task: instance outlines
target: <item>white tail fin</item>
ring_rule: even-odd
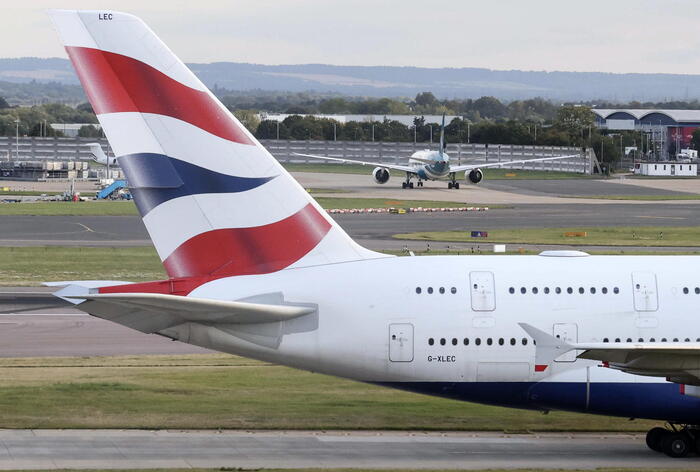
[[[280,165],[271,155],[139,18],[120,12],[56,10],[50,13],[83,86],[129,183],[133,196],[156,248],[171,278],[194,277],[215,277],[269,273],[286,268],[356,260],[382,256],[358,246]]]

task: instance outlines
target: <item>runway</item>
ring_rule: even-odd
[[[82,430],[0,430],[0,469],[123,468],[192,468],[196,467],[256,469],[263,468],[319,468],[464,469],[519,468],[595,469],[601,467],[622,467],[634,469],[683,468],[697,467],[699,458],[673,459],[647,450],[642,436],[615,434],[537,434],[511,435],[480,433],[364,432],[308,432],[290,431],[270,432],[214,431],[210,432]]]
[[[365,240],[391,239],[393,234],[418,231],[487,230],[508,228],[567,227],[595,226],[700,226],[700,208],[694,203],[679,203],[671,205],[649,201],[645,206],[614,203],[592,206],[577,204],[559,204],[555,205],[523,204],[483,212],[386,214],[340,214],[332,216],[350,235],[361,243]],[[139,216],[0,216],[0,246],[106,246],[119,247],[151,245],[150,238]],[[370,249],[384,249],[381,245],[377,247],[372,244]]]

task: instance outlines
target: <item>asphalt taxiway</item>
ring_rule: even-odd
[[[383,214],[337,214],[332,216],[350,235],[361,243],[365,240],[391,239],[393,234],[420,231],[461,231],[524,228],[603,226],[700,226],[700,207],[692,203],[678,203],[670,205],[654,202],[646,202],[644,206],[613,203],[601,206],[591,206],[579,204],[520,204],[478,212]],[[151,241],[140,217],[136,216],[0,216],[0,246],[108,246],[121,247],[150,245]],[[373,249],[384,249],[380,247],[368,246]]]
[[[455,469],[526,468],[591,469],[603,467],[622,467],[634,469],[687,468],[697,467],[699,458],[673,459],[647,450],[642,436],[618,434],[534,434],[512,435],[477,433],[366,432],[319,432],[281,431],[275,432],[205,431],[25,430],[0,430],[0,469],[131,468],[189,468],[202,467],[240,469],[281,468],[330,468]]]

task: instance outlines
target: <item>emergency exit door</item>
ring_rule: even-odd
[[[574,343],[578,342],[577,329],[577,325],[572,323],[558,323],[553,325],[553,336],[568,343]],[[572,350],[555,359],[555,362],[573,362],[576,360],[577,352],[576,350]]]
[[[495,285],[493,273],[488,271],[471,271],[470,276],[471,306],[473,311],[495,311]]]
[[[413,332],[414,330],[413,325],[409,323],[397,323],[389,325],[389,360],[392,362],[412,362],[414,355]]]
[[[652,312],[658,310],[658,298],[656,277],[654,273],[650,272],[634,272],[632,275],[633,291],[634,307],[637,312]]]

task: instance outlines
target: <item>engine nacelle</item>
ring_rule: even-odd
[[[380,184],[384,184],[389,181],[390,173],[388,169],[383,167],[377,167],[373,170],[372,175],[376,183]]]
[[[473,170],[466,172],[465,173],[465,180],[473,184],[477,184],[482,181],[483,177],[483,172],[479,169],[473,169]]]

